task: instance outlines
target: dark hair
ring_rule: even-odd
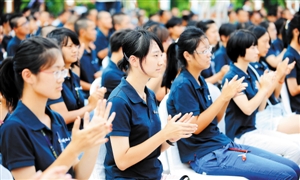
[[[274,22],[277,31],[277,35],[283,34],[282,33],[282,32],[284,29],[285,24],[287,20],[284,18],[280,18],[276,20],[275,23]]]
[[[177,26],[182,24],[182,19],[181,19],[177,17],[173,17],[169,20],[168,20],[166,24],[165,25],[165,26],[167,29],[172,28],[175,26]]]
[[[114,32],[110,38],[109,42],[110,46],[110,51],[112,52],[116,52],[122,47],[122,43],[125,36],[125,35],[131,31],[133,30],[127,29],[126,30],[122,30]]]
[[[267,30],[269,28],[270,22],[266,20],[266,21],[261,22],[259,25],[259,26],[263,27]]]
[[[1,17],[1,25],[3,25],[5,23],[9,22],[9,20],[12,14],[10,13],[5,13],[7,14],[3,14]]]
[[[79,33],[81,29],[87,29],[88,27],[88,21],[92,21],[86,18],[81,18],[77,20],[74,25],[74,29],[77,35],[79,36]]]
[[[204,31],[206,34],[206,32],[210,27],[210,25],[215,23],[215,21],[210,19],[206,20],[202,20],[197,23],[196,26],[197,27]]]
[[[193,54],[195,50],[196,49],[203,38],[207,38],[202,30],[198,28],[194,27],[187,27],[184,31],[180,36],[177,43],[172,43],[169,47],[167,51],[167,67],[165,72],[163,81],[162,86],[166,86],[167,88],[171,88],[171,83],[175,78],[181,66],[185,67],[187,64],[187,62],[183,55],[183,54],[186,50],[188,53]]]
[[[248,27],[247,29],[253,33],[256,37],[258,39],[265,34],[268,33],[267,29],[261,26],[253,26],[255,25]]]
[[[239,56],[244,57],[246,53],[246,49],[254,45],[257,45],[257,39],[255,35],[251,32],[248,30],[241,29],[236,31],[230,36],[230,37],[227,43],[226,50],[228,56],[233,62],[237,62],[237,60]]]
[[[124,14],[126,13],[121,12],[113,14],[112,19],[113,28],[116,24],[120,24],[123,20],[123,17],[128,15]]]
[[[66,46],[68,43],[68,39],[70,38],[73,44],[77,45],[81,45],[80,44],[78,37],[75,32],[74,32],[69,29],[65,28],[61,27],[63,28],[59,28],[55,29],[48,34],[47,37],[47,38],[54,39],[61,48],[64,46]],[[72,66],[70,67],[74,67],[74,65],[75,65],[79,66],[78,61],[78,60],[70,65]]]
[[[1,81],[0,79],[1,92],[7,101],[10,106],[14,110],[20,98],[21,98],[24,85],[24,82],[21,74],[24,69],[28,69],[34,74],[38,74],[41,69],[45,69],[53,65],[57,59],[59,48],[55,42],[49,39],[41,37],[30,37],[32,38],[25,39],[19,46],[14,57],[11,59],[4,60],[1,66],[0,71],[0,75]],[[56,49],[58,51],[52,51]]]
[[[300,33],[300,15],[296,14],[290,22],[286,22],[289,23],[285,26],[286,28],[285,32],[284,30],[282,36],[283,36],[284,42],[288,43],[289,44],[290,44],[293,38],[293,30],[297,28],[299,31]],[[298,35],[298,42],[300,45],[300,35]]]
[[[24,13],[28,11],[31,11],[31,8],[29,7],[25,7],[24,9],[23,7],[22,13]]]
[[[262,19],[263,17],[263,16],[260,11],[256,10],[257,11],[253,11],[249,12],[249,16],[250,18],[255,14],[259,14]]]
[[[241,8],[237,8],[235,12],[236,12],[237,15],[240,11],[246,11],[244,9],[240,7]]]
[[[143,29],[147,29],[154,25],[161,25],[161,24],[152,20],[148,20],[143,26]]]
[[[12,30],[14,27],[17,27],[17,23],[19,19],[23,17],[23,15],[18,13],[17,14],[13,14],[10,18],[9,20],[9,24]]]
[[[155,24],[145,29],[155,34],[159,39],[162,43],[166,41],[168,39],[169,35],[169,30],[168,32],[167,28],[160,24]]]
[[[220,37],[222,35],[227,37],[236,30],[236,26],[230,23],[224,23],[220,26],[219,31],[219,33]]]
[[[122,44],[122,48],[124,55],[123,59],[118,63],[118,67],[123,70],[128,70],[129,68],[129,59],[131,55],[135,56],[139,59],[140,65],[143,71],[144,71],[142,64],[142,63],[144,59],[147,55],[149,51],[151,43],[152,40],[156,42],[162,52],[164,51],[163,48],[162,44],[156,35],[151,32],[144,30],[135,30],[128,32],[125,36]]]

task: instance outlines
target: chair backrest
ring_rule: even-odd
[[[101,179],[101,180],[106,178],[105,174],[105,170],[104,163],[105,157],[107,152],[105,144],[102,144],[100,148],[100,151],[99,151],[95,166],[94,167],[94,168],[90,177],[89,180],[100,179]]]
[[[210,94],[213,102],[221,95],[221,93],[220,89],[216,86],[210,83],[207,83]],[[226,131],[225,124],[225,119],[224,121],[225,113],[223,117],[218,124],[218,127],[221,133],[222,132],[224,135]]]
[[[285,112],[288,114],[292,113],[291,107],[290,104],[290,100],[287,87],[285,82],[284,84],[283,82],[280,94],[281,95],[281,99]]]
[[[97,78],[93,81],[91,85],[90,89],[89,93],[90,91],[90,94],[92,94],[96,91],[97,87],[100,87],[101,86],[101,82],[102,78],[100,77]]]
[[[185,167],[183,163],[181,162],[179,153],[178,148],[176,143],[174,143],[174,147],[172,147],[168,148],[167,153],[167,158],[170,172],[172,175],[172,171],[176,171],[176,169],[181,165],[183,169]],[[167,100],[169,96],[169,92],[163,99],[160,103],[158,110],[161,122],[162,128],[167,124],[168,111],[167,110]]]

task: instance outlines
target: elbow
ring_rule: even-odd
[[[129,168],[128,164],[127,163],[123,161],[119,162],[116,161],[116,166],[117,166],[119,170],[124,171],[128,168]]]
[[[248,116],[250,116],[253,112],[255,110],[245,109],[247,110],[243,110],[243,113]]]
[[[291,96],[293,96],[293,97],[299,94],[298,92],[294,90],[290,90],[289,93],[290,91]]]

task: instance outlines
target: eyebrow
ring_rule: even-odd
[[[159,50],[154,50],[156,51],[152,51],[152,53],[158,53],[162,51]]]

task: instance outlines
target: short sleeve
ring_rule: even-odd
[[[94,43],[96,47],[96,51],[97,53],[102,50],[108,47],[106,45],[104,42],[105,40],[105,37],[101,34],[98,32],[96,40]]]
[[[200,114],[200,110],[199,103],[197,100],[198,98],[194,88],[193,89],[192,84],[188,83],[184,83],[173,89],[173,92],[171,92],[172,100],[173,98],[173,103],[177,113],[181,113],[183,114],[191,112],[196,116]]]
[[[116,115],[112,123],[113,127],[113,129],[111,133],[110,132],[110,136],[124,136],[128,137],[130,135],[131,127],[130,123],[131,115],[131,109],[129,105],[125,102],[125,100],[119,97],[114,97],[110,99],[109,98],[109,102],[113,102],[112,103],[111,113],[115,112],[116,114]]]
[[[48,99],[47,104],[49,106],[57,103],[64,102],[63,97],[62,99],[62,95],[60,98],[56,99]]]
[[[8,120],[1,128],[1,150],[3,161],[3,165],[9,169],[11,172],[11,170],[23,167],[30,166],[34,166],[35,164],[35,159],[33,147],[28,134],[27,130],[22,125],[15,121],[11,120]]]
[[[286,77],[287,79],[290,78],[297,78],[297,70],[296,66],[291,70],[290,75],[289,73]],[[289,64],[293,62],[294,60],[295,62],[295,58],[291,55],[287,55],[282,59],[289,58]]]

